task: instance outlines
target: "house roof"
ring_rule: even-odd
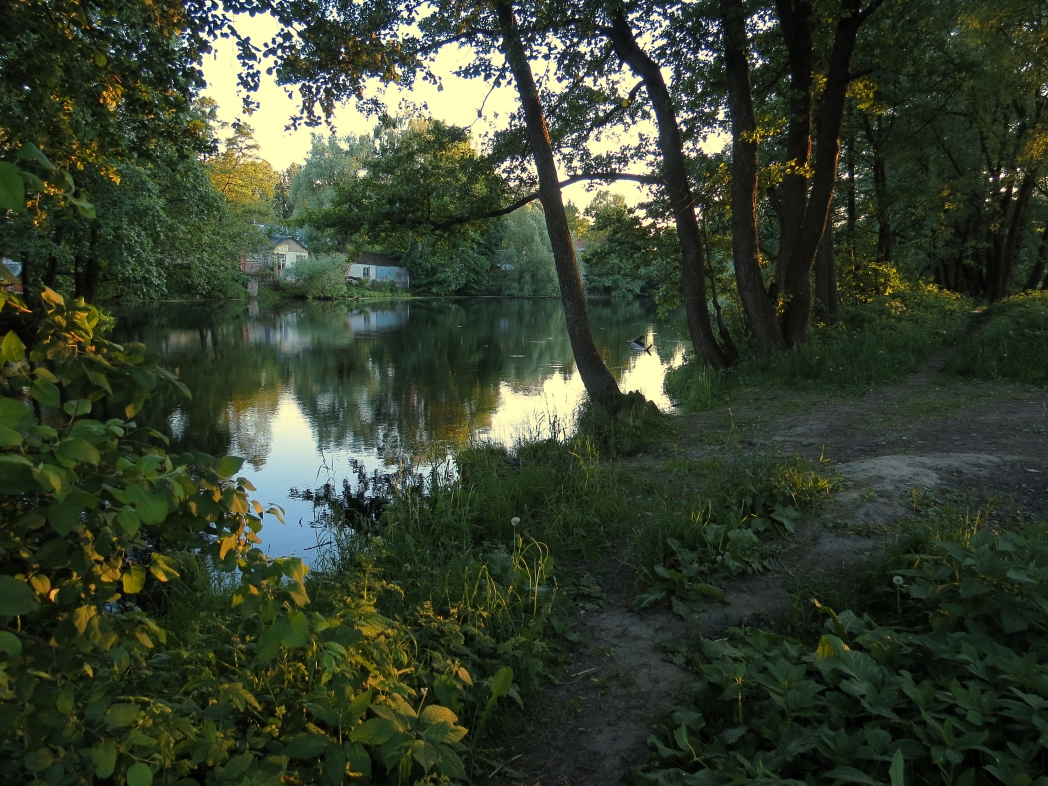
[[[270,242],[274,247],[285,241],[291,240],[301,246],[304,250],[307,248],[306,244],[302,241],[292,236],[284,235],[275,235],[270,237]]]

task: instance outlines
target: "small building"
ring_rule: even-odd
[[[346,277],[347,283],[356,284],[372,282],[394,282],[398,287],[406,289],[410,286],[410,277],[407,268],[396,264],[391,258],[384,254],[372,252],[363,252],[357,261],[350,265]]]
[[[272,251],[261,254],[245,255],[241,260],[241,269],[243,273],[254,274],[266,269],[272,269],[277,276],[281,277],[286,270],[293,267],[297,262],[304,260],[308,257],[308,250],[302,242],[293,237],[284,235],[277,235],[270,238]]]

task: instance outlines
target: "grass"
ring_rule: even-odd
[[[1038,291],[1012,297],[990,306],[985,313],[986,322],[947,364],[943,371],[964,377],[995,380],[1008,380],[1043,387],[1048,386],[1048,292]]]
[[[742,389],[784,387],[792,390],[821,392],[836,396],[851,395],[898,382],[918,370],[936,352],[959,341],[969,324],[969,304],[960,297],[932,287],[920,287],[910,291],[900,291],[868,303],[842,308],[840,326],[814,328],[809,343],[793,351],[747,358],[726,372],[711,370],[692,360],[667,375],[666,390],[683,411],[701,411],[721,405],[732,392]]]

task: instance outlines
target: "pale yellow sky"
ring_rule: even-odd
[[[489,85],[478,80],[465,80],[452,75],[453,68],[469,61],[470,50],[448,48],[440,52],[434,71],[441,75],[443,90],[419,81],[411,92],[394,86],[384,89],[376,81],[372,88],[375,94],[385,95],[386,104],[395,110],[404,99],[418,106],[425,104],[432,116],[450,124],[472,127],[475,133],[501,128],[518,104],[513,86],[505,85],[489,92]],[[293,162],[303,163],[309,151],[311,133],[327,133],[327,128],[302,128],[287,132],[285,128],[298,107],[297,93],[292,98],[263,71],[260,89],[253,97],[261,106],[247,121],[253,128],[263,157],[280,171]],[[238,63],[233,43],[228,40],[219,40],[215,46],[215,52],[205,57],[203,67],[208,86],[204,93],[218,102],[220,119],[230,122],[241,116],[241,101],[237,87]],[[339,107],[332,120],[338,135],[369,133],[374,126],[374,120],[357,111],[352,102]],[[279,29],[277,23],[270,17],[257,16],[253,18],[245,16],[237,19],[238,30],[260,47]],[[618,182],[597,186],[623,195],[631,204],[647,197],[645,191],[636,183]],[[583,183],[565,188],[565,197],[584,208],[592,197]],[[478,119],[477,112],[484,105],[484,119]],[[537,73],[541,71],[541,64],[532,64]]]

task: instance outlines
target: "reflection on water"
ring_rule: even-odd
[[[218,455],[230,453],[246,457],[244,474],[256,485],[258,500],[286,507],[288,527],[269,521],[263,535],[272,554],[299,553],[314,543],[312,532],[298,525],[312,517],[308,502],[287,499],[290,487],[307,488],[350,474],[349,459],[356,458],[372,469],[406,458],[421,465],[442,457],[448,448],[478,437],[511,442],[522,434],[535,435],[550,421],[569,422],[584,392],[574,364],[558,299],[518,300],[486,299],[422,300],[366,307],[336,303],[310,303],[258,308],[257,304],[166,306],[122,313],[115,340],[140,340],[163,355],[163,365],[176,370],[194,395],[190,402],[163,385],[143,414],[149,425],[171,431],[176,450],[189,447]],[[653,305],[640,301],[590,302],[590,316],[597,345],[623,390],[638,390],[664,408],[670,406],[661,388],[665,369],[680,364],[684,347],[676,331],[655,319]]]

